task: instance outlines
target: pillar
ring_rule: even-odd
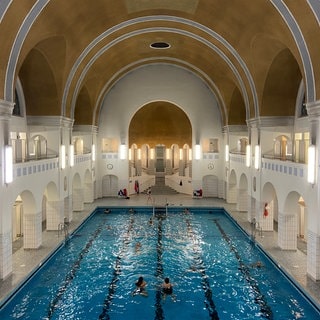
[[[24,248],[27,249],[35,249],[39,248],[42,242],[42,212],[37,212],[39,213],[24,213]]]
[[[67,222],[71,222],[73,218],[72,198],[72,195],[68,195],[70,196],[64,198],[64,217],[65,217]]]
[[[315,183],[313,187],[316,191],[316,199],[313,199],[312,203],[306,203],[308,210],[308,214],[307,249],[307,273],[312,279],[316,280],[320,280],[320,219],[319,215],[320,197],[320,171],[319,167],[320,163],[320,124],[319,126],[320,118],[320,101],[306,103],[308,113],[308,117],[310,122],[310,136],[311,144],[316,146],[316,176]]]
[[[320,280],[320,236],[317,234],[309,230],[308,232],[307,243],[307,273],[312,279],[316,280]]]
[[[281,249],[286,250],[296,250],[297,248],[297,236],[296,232],[297,228],[297,218],[296,214],[287,214],[279,213],[278,228],[278,244]]]
[[[7,277],[12,271],[12,215],[11,208],[8,208],[6,201],[6,186],[4,180],[5,165],[4,164],[4,146],[9,144],[9,125],[11,117],[14,104],[11,102],[5,101],[0,99],[0,169],[0,182],[1,186],[0,199],[0,278],[3,279]]]
[[[84,192],[83,188],[77,188],[73,189],[73,211],[82,211],[84,208],[84,201],[83,203],[84,196]]]
[[[93,183],[91,180],[90,182],[86,182],[84,185],[85,190],[84,191],[84,203],[92,203],[94,199]]]
[[[46,210],[46,229],[49,230],[58,230],[59,224],[64,222],[64,200],[58,201],[47,201]]]

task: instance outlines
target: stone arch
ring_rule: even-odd
[[[292,141],[290,137],[285,135],[280,135],[275,138],[274,143],[273,150],[274,148],[274,157],[278,159],[284,160],[291,160],[292,155],[293,151],[293,146]]]
[[[21,199],[22,208],[21,206],[22,213],[23,225],[23,245],[25,249],[35,249],[40,247],[42,240],[42,216],[41,212],[37,212],[36,200],[32,192],[28,190],[23,190],[25,191],[21,192],[17,199]]]
[[[278,219],[278,199],[277,195],[276,190],[273,185],[269,182],[268,182],[263,186],[261,199],[261,205],[260,205],[258,217],[262,230],[269,231],[273,231],[276,226],[276,230],[277,229]]]

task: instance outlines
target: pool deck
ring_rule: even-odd
[[[312,301],[320,307],[320,281],[315,282],[307,276],[307,258],[306,253],[307,247],[304,241],[298,239],[298,249],[295,251],[285,251],[280,249],[277,243],[277,239],[278,235],[276,231],[270,232],[264,232],[256,234],[255,240],[273,259],[287,274],[297,282],[302,290],[308,293]],[[40,265],[41,265],[48,255],[54,251],[60,244],[64,242],[64,235],[59,235],[57,231],[44,231],[42,235],[42,244],[40,248],[35,250],[31,249],[23,249],[21,243],[18,242],[13,244],[13,273],[4,280],[0,280],[0,302],[4,301],[15,289],[21,283]],[[195,207],[224,207],[229,213],[248,234],[251,234],[251,228],[250,224],[247,220],[247,213],[236,211],[236,204],[228,204],[223,200],[213,198],[193,199],[190,195],[170,195],[166,196],[154,195],[153,198],[155,205],[165,205],[166,203],[170,206]],[[69,226],[69,232],[72,233],[91,212],[100,206],[107,207],[118,206],[122,207],[153,206],[147,195],[141,194],[132,196],[128,199],[108,198],[99,199],[90,204],[85,204],[83,212],[73,212],[73,219]]]

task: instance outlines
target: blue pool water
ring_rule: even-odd
[[[0,308],[0,319],[84,319],[148,320],[153,319],[185,320],[218,319],[320,319],[320,313],[312,303],[288,279],[261,250],[247,236],[222,209],[201,209],[190,208],[190,213],[185,213],[182,208],[169,208],[167,214],[163,211],[153,213],[150,208],[134,208],[135,212],[131,213],[125,208],[112,208],[111,213],[105,214],[103,208],[98,208],[90,217],[52,257]],[[174,286],[175,301],[169,296],[164,300],[160,290],[164,277],[169,277]],[[147,284],[146,289],[149,296],[132,295],[138,276],[143,276]],[[263,266],[259,269],[253,265],[260,260]]]

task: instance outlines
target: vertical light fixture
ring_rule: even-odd
[[[5,152],[5,183],[7,184],[12,182],[13,180],[13,155],[12,146],[6,145],[4,150]]]
[[[254,166],[256,170],[259,170],[260,166],[260,146],[258,145],[255,146],[255,151]]]
[[[137,159],[140,160],[141,160],[141,151],[140,147],[137,151]]]
[[[246,167],[250,167],[251,165],[251,145],[247,145],[246,148]]]
[[[70,167],[73,167],[74,165],[74,145],[72,144],[70,144],[69,149],[69,163]]]
[[[97,160],[96,159],[96,148],[95,144],[92,144],[91,152],[92,160],[93,161]]]
[[[315,182],[315,166],[316,154],[316,150],[315,145],[310,145],[308,148],[308,170],[307,179],[309,183],[314,184]]]
[[[128,160],[131,161],[132,159],[132,150],[133,149],[129,148],[128,153]]]
[[[171,150],[172,149],[168,148],[166,150],[166,159],[169,160],[171,159]]]
[[[228,162],[230,158],[229,157],[229,146],[228,143],[225,147],[225,161]]]
[[[150,159],[153,160],[155,156],[155,150],[156,149],[152,148],[150,150]]]
[[[65,145],[62,144],[60,148],[61,148],[60,157],[61,169],[65,169],[66,163],[66,152]]]
[[[126,146],[125,144],[121,144],[120,147],[119,154],[120,152],[119,158],[120,156],[120,160],[125,160],[126,158]]]
[[[189,152],[189,161],[192,161],[192,150],[190,147]]]
[[[200,144],[196,144],[195,147],[195,160],[200,160],[201,158],[201,148]]]
[[[183,160],[183,150],[181,147],[179,150],[179,160]]]

